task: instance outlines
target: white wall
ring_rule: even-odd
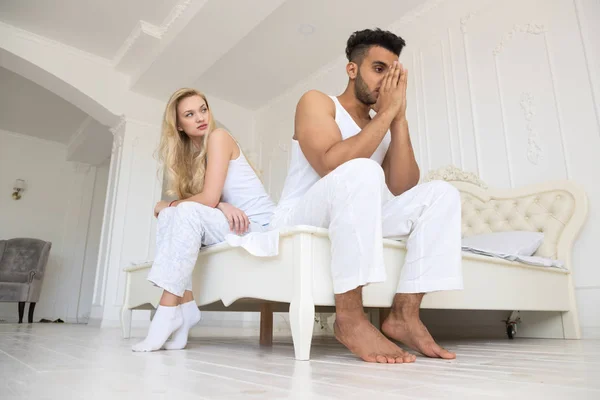
[[[99,231],[98,220],[102,215],[106,186],[107,166],[97,168],[84,164],[66,162],[66,146],[56,143],[4,131],[0,131],[0,224],[0,238],[5,239],[16,237],[34,237],[53,242],[40,299],[37,305],[34,320],[59,318],[73,323],[85,316],[85,308],[89,309],[91,301],[84,296],[79,300],[81,282],[89,292],[96,266],[94,251],[97,247]],[[17,320],[17,305],[12,303],[0,303],[0,319],[11,321]],[[13,183],[18,178],[26,180],[27,188],[20,200],[16,201],[11,198]],[[78,304],[82,312],[78,313]]]
[[[97,167],[90,214],[88,233],[85,250],[84,264],[80,280],[80,289],[77,312],[78,323],[89,321],[91,311],[95,277],[98,263],[100,239],[104,208],[106,198],[109,168],[109,162],[108,161]]]
[[[254,119],[254,114],[252,111],[227,101],[223,100],[218,97],[218,93],[214,95],[207,93],[206,95],[212,111],[217,121],[228,129],[233,136],[238,140],[245,151],[251,151],[255,150]]]
[[[600,235],[600,182],[591,175],[599,171],[598,156],[600,152],[600,88],[598,72],[600,68],[600,33],[597,22],[600,18],[600,3],[592,0],[520,1],[467,0],[453,1],[431,1],[388,28],[405,38],[408,44],[400,58],[409,70],[408,113],[413,144],[423,174],[449,163],[476,173],[493,187],[515,187],[555,179],[571,179],[583,185],[589,197],[589,219],[573,251],[574,275],[583,334],[588,337],[600,337],[600,314],[596,311],[600,300],[600,269],[597,264],[597,239]],[[347,81],[343,53],[344,43],[340,43],[340,57],[258,112],[256,116],[256,128],[266,183],[272,196],[277,199],[281,192],[288,162],[288,146],[293,133],[293,115],[297,101],[306,90],[317,89],[336,95],[342,93]]]

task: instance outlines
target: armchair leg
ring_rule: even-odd
[[[25,306],[25,302],[19,302],[18,305],[19,319],[18,323],[22,323],[23,322],[23,318]]]
[[[31,302],[29,306],[28,317],[28,323],[33,323],[33,319],[34,311],[36,304],[36,302]]]

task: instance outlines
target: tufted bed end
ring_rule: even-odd
[[[454,166],[447,166],[430,172],[423,181],[443,180],[452,184],[461,192],[462,206],[462,231],[463,237],[492,232],[515,231],[543,232],[544,241],[535,254],[537,256],[561,260],[570,271],[571,248],[585,222],[588,208],[587,197],[582,188],[574,182],[567,180],[546,182],[510,189],[491,188],[475,174],[461,170]]]

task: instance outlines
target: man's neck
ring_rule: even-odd
[[[352,115],[362,120],[366,120],[370,119],[369,111],[371,107],[363,103],[357,99],[354,93],[354,89],[350,86],[347,86],[346,90],[338,97],[341,105]]]

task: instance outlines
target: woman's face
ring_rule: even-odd
[[[211,117],[211,114],[204,100],[199,96],[195,95],[182,99],[179,103],[177,109],[177,129],[184,132],[192,139],[195,137],[201,137],[208,133],[208,129]]]

